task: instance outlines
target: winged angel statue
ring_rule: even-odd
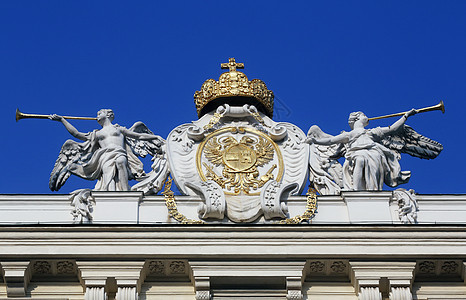
[[[417,112],[414,108],[404,114],[401,118],[390,126],[365,129],[369,121],[368,117],[362,112],[354,112],[350,114],[348,121],[351,131],[342,133],[336,136],[332,136],[323,132],[316,124],[310,128],[305,142],[310,144],[310,158],[309,162],[310,172],[310,181],[322,195],[337,194],[342,190],[382,190],[384,183],[392,188],[408,181],[411,175],[409,171],[402,171],[399,162],[401,153],[406,153],[413,156],[425,159],[434,159],[443,150],[443,146],[439,143],[421,135],[405,124],[406,120]],[[343,167],[337,160],[342,157],[346,158]]]
[[[129,129],[112,123],[114,116],[112,109],[103,109],[97,112],[97,121],[103,128],[87,133],[80,132],[63,117],[58,115],[52,115],[48,118],[61,122],[72,136],[85,142],[80,143],[69,139],[63,145],[50,177],[49,186],[52,191],[58,191],[64,184],[71,174],[75,175],[88,180],[97,180],[94,190],[99,191],[118,191],[139,190],[146,193],[159,192],[168,174],[168,165],[164,155],[165,140],[161,137],[152,133],[143,122],[137,122]],[[148,153],[153,157],[152,171],[146,175],[143,169],[143,164],[137,157],[145,157]],[[129,180],[134,179],[141,181],[132,187],[129,186]]]

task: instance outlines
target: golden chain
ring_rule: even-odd
[[[179,222],[183,224],[203,224],[206,223],[200,220],[195,220],[189,219],[178,211],[173,191],[172,192],[171,187],[173,179],[169,177],[165,183],[164,191],[161,193],[163,194],[165,198],[165,202],[170,216]]]
[[[267,125],[266,125],[263,119],[259,114],[260,113],[256,112],[250,111],[250,113],[254,118],[257,121],[262,125],[265,127],[271,127]]]
[[[302,215],[293,217],[294,218],[288,218],[277,223],[282,224],[299,224],[303,222],[308,222],[314,217],[317,206],[317,197],[315,188],[309,187],[307,194],[306,192],[307,200],[306,209],[304,213]]]
[[[213,128],[220,120],[223,115],[224,114],[220,114],[216,112],[215,112],[213,116],[210,120],[209,123],[204,126],[204,130],[209,130]]]
[[[173,191],[171,191],[171,187],[173,179],[169,177],[165,183],[165,187],[162,193],[164,195],[167,208],[170,216],[179,222],[183,224],[205,224],[205,222],[200,220],[193,220],[188,218],[182,214],[178,211]],[[288,218],[277,223],[279,224],[299,224],[303,222],[307,222],[314,217],[317,206],[317,199],[316,190],[310,187],[309,188],[306,194],[307,198],[306,209],[302,215]]]

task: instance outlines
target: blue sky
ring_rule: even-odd
[[[275,121],[291,121],[305,132],[315,123],[328,133],[336,135],[342,130],[348,130],[347,117],[350,112],[362,110],[369,116],[377,116],[437,104],[442,98],[446,105],[446,113],[432,112],[413,116],[407,123],[419,132],[442,143],[445,149],[436,160],[426,161],[404,155],[401,161],[402,169],[412,171],[411,182],[400,187],[415,189],[419,193],[466,193],[464,159],[466,119],[466,1],[191,1],[0,1],[0,84],[2,143],[0,193],[48,193],[48,178],[63,142],[71,137],[60,123],[47,120],[14,120],[15,108],[30,113],[94,116],[100,108],[114,108],[116,123],[129,127],[136,121],[142,121],[156,133],[165,138],[175,126],[197,119],[192,96],[207,78],[219,79],[221,63],[232,57],[245,64],[245,73],[250,79],[261,78],[277,97]],[[95,184],[72,176],[58,193],[68,193],[78,188],[92,188]],[[95,121],[73,121],[74,125],[83,132],[100,127]],[[386,126],[396,119],[372,121],[370,126]]]

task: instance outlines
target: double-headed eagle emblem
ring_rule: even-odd
[[[276,164],[272,165],[266,174],[259,178],[259,172],[258,167],[261,167],[272,161],[274,154],[274,148],[271,142],[259,136],[254,136],[244,135],[238,142],[233,136],[225,136],[218,138],[214,136],[207,141],[205,145],[204,152],[205,158],[216,167],[223,166],[222,176],[217,175],[213,169],[205,162],[203,164],[207,171],[206,177],[218,183],[221,187],[231,191],[235,194],[242,192],[246,194],[261,187],[268,181],[274,177],[272,173],[277,166]]]

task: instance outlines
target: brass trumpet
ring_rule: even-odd
[[[443,114],[445,111],[445,109],[443,101],[442,100],[436,105],[419,109],[415,110],[418,112],[416,113],[429,112],[427,111],[441,110]],[[370,120],[374,120],[393,117],[400,116],[401,116],[408,112],[401,112],[399,113],[398,113],[387,115],[369,118],[367,119]]]
[[[20,112],[19,109],[16,109],[16,122],[21,119],[29,118],[44,119],[49,119],[49,116],[51,115],[32,114],[28,114]],[[71,119],[90,120],[97,120],[97,118],[95,117],[81,117],[67,116],[63,116],[63,118],[67,119]]]

